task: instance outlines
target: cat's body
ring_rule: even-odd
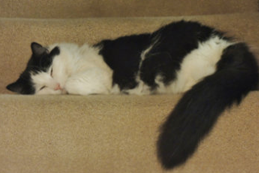
[[[179,23],[168,25],[153,33],[121,37],[114,40],[105,40],[93,46],[85,44],[81,46],[74,44],[64,43],[51,45],[45,48],[35,43],[31,45],[35,52],[32,59],[38,59],[41,55],[37,55],[37,51],[52,52],[55,47],[59,50],[54,57],[50,57],[52,62],[47,68],[47,73],[39,73],[40,69],[36,69],[35,74],[30,76],[35,89],[30,91],[21,90],[21,94],[62,94],[64,93],[86,95],[93,94],[115,94],[124,93],[141,95],[159,93],[181,93],[188,90],[203,78],[215,72],[216,70],[216,64],[219,60],[224,49],[233,43],[222,36],[222,34],[209,28],[196,23],[179,22]],[[58,84],[63,91],[56,89]],[[52,73],[53,79],[50,74],[52,69]]]
[[[184,162],[196,149],[200,140],[206,135],[215,123],[218,117],[224,109],[241,100],[248,92],[256,88],[258,81],[258,68],[254,56],[244,43],[235,43],[223,36],[223,33],[216,31],[212,28],[193,22],[181,21],[167,25],[152,33],[120,37],[114,40],[104,40],[97,44],[92,46],[86,44],[80,47],[74,44],[55,44],[46,48],[36,43],[31,44],[33,54],[25,70],[17,81],[11,84],[7,88],[12,91],[22,94],[78,94],[82,95],[97,94],[134,94],[141,95],[150,94],[181,93],[186,92],[166,121],[161,130],[161,134],[158,141],[158,154],[164,167],[171,168]]]

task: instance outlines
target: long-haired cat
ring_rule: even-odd
[[[7,89],[20,94],[77,94],[81,95],[98,94],[135,94],[140,95],[166,93],[185,93],[161,127],[161,132],[157,144],[158,156],[164,168],[169,169],[184,163],[194,152],[200,142],[212,128],[221,113],[235,103],[240,103],[246,94],[257,87],[258,81],[258,69],[255,57],[249,50],[248,46],[244,43],[235,42],[220,32],[196,22],[179,21],[165,26],[154,32],[137,35],[124,36],[113,40],[104,40],[92,46],[85,44],[81,46],[64,43],[44,47],[37,43],[31,43],[32,55],[26,67],[16,82],[8,85]]]

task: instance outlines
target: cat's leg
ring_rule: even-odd
[[[70,94],[88,95],[93,94],[109,94],[111,89],[112,83],[112,78],[110,73],[102,69],[97,68],[93,68],[83,72],[75,74],[68,79],[65,85],[65,90]]]

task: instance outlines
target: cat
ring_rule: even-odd
[[[85,44],[81,46],[67,43],[54,44],[46,47],[34,42],[31,45],[32,55],[25,69],[17,80],[7,86],[8,90],[21,94],[77,94],[81,95],[98,94],[134,94],[139,95],[167,93],[184,93],[182,97],[161,127],[157,143],[157,155],[164,169],[170,169],[183,164],[196,150],[200,142],[210,131],[220,115],[224,110],[241,101],[250,91],[255,90],[258,84],[258,68],[255,56],[251,52],[246,43],[233,41],[231,37],[226,37],[224,33],[213,28],[194,21],[186,21],[182,20],[168,24],[151,33],[147,33],[136,35],[123,36],[113,40],[103,40],[96,44],[92,45]]]

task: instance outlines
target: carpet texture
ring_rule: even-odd
[[[175,0],[171,1],[165,0],[129,0],[125,1],[121,0],[70,0],[63,1],[59,0],[39,0],[35,1],[27,0],[2,0],[0,8],[0,15],[4,17],[15,17],[38,18],[74,18],[97,17],[144,17],[159,16],[192,15],[221,14],[257,11],[258,7],[258,0],[218,0],[215,1],[211,0]]]
[[[124,1],[118,0],[114,1],[108,0],[90,1],[76,0],[71,1],[49,0],[30,1],[26,0],[2,0],[0,7],[0,75],[0,173],[125,173],[161,173],[166,172],[161,167],[156,156],[156,140],[159,133],[159,127],[173,108],[182,95],[128,96],[124,95],[108,96],[23,96],[13,94],[6,90],[5,86],[16,79],[24,68],[26,63],[30,56],[30,43],[34,41],[47,45],[56,42],[74,42],[80,44],[86,42],[93,44],[105,38],[115,38],[120,36],[145,32],[152,32],[161,26],[173,21],[184,19],[198,21],[226,32],[227,36],[234,36],[236,40],[247,42],[255,54],[259,55],[259,17],[257,0],[232,0],[228,1],[180,0],[170,1],[162,0],[138,1],[134,0]],[[201,144],[197,151],[186,164],[168,172],[177,173],[259,173],[259,91],[254,91],[249,94],[242,104],[224,112],[210,134]]]

